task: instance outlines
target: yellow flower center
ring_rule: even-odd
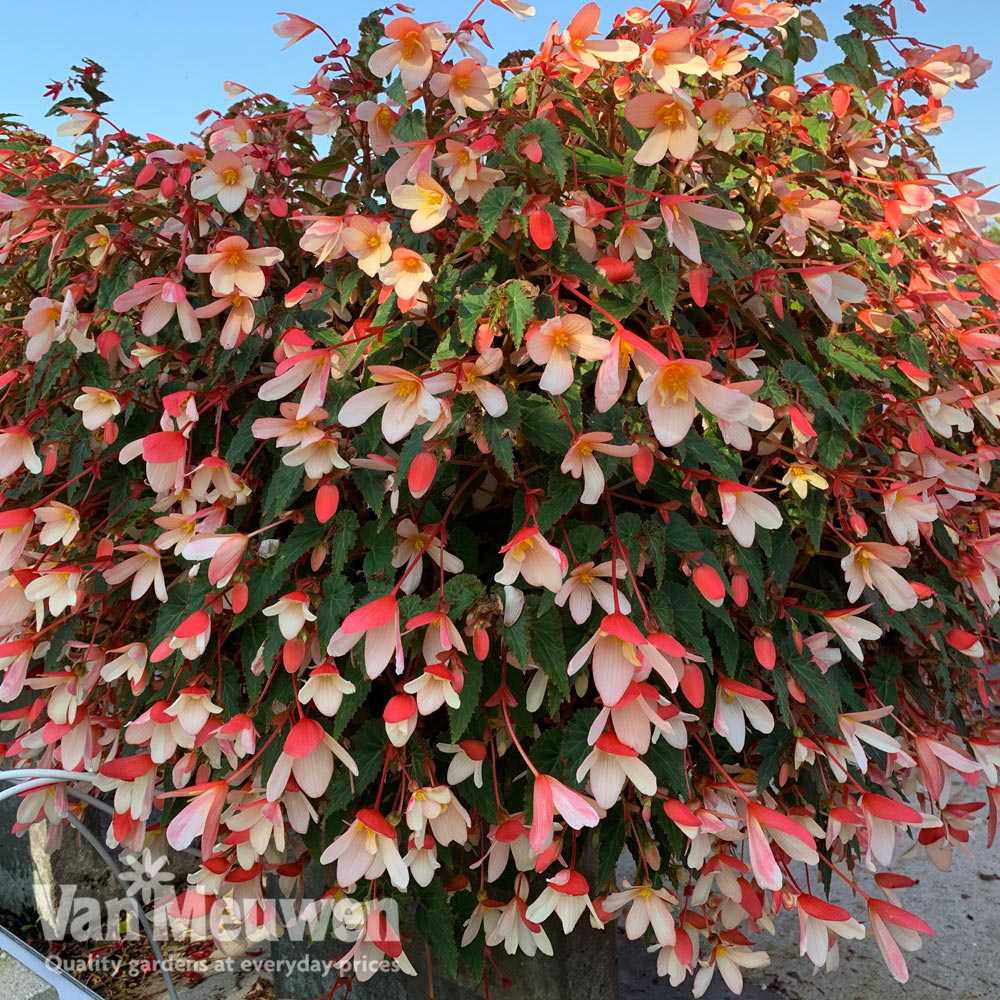
[[[383,106],[376,116],[375,121],[378,125],[385,129],[391,129],[394,123],[394,118],[391,111],[387,106]]]
[[[403,60],[410,61],[422,48],[419,33],[415,31],[410,31],[404,38],[401,50]]]
[[[672,130],[682,128],[686,125],[684,111],[677,103],[668,103],[663,106],[659,113],[659,117],[662,125],[666,128]]]
[[[431,189],[421,189],[421,195],[425,209],[438,208],[442,203],[443,193]]]
[[[689,398],[689,381],[690,375],[686,365],[677,364],[668,366],[660,375],[657,386],[662,403],[685,401]]]
[[[594,582],[595,578],[594,574],[589,570],[579,574],[579,581],[583,584],[589,586]]]
[[[512,553],[515,560],[522,561],[526,558],[534,546],[534,540],[529,538],[521,541],[515,546]]]
[[[416,257],[407,257],[402,263],[402,268],[408,272],[415,273],[422,269],[422,260]]]
[[[729,122],[731,118],[731,114],[729,110],[723,107],[718,110],[713,116],[713,120],[714,124],[720,127],[726,126]]]
[[[225,185],[229,186],[233,186],[237,184],[239,180],[239,173],[235,168],[230,168],[223,171],[222,178]]]
[[[562,349],[568,349],[571,343],[571,337],[564,329],[559,327],[553,336],[553,346]]]
[[[588,457],[593,453],[594,449],[591,444],[584,444],[579,447],[578,452],[582,457]]]
[[[412,398],[416,393],[418,389],[417,383],[408,380],[404,380],[397,383],[396,393],[399,398],[406,399]]]
[[[381,245],[381,240],[379,236],[374,234],[368,238],[367,243],[370,249],[374,250],[378,249]]]

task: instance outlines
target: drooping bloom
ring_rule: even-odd
[[[592,562],[582,563],[574,568],[556,595],[555,604],[560,607],[565,606],[568,600],[571,617],[578,624],[583,624],[590,616],[594,600],[608,615],[615,611],[613,583],[608,582],[608,578],[625,579],[627,568],[623,560],[619,560],[609,561],[596,565]],[[618,603],[620,612],[625,615],[630,613],[631,607],[625,595],[619,592]]]
[[[556,395],[561,394],[572,385],[574,376],[572,358],[573,354],[588,361],[603,360],[610,351],[609,343],[593,334],[593,325],[589,319],[574,314],[552,317],[527,335],[526,348],[529,356],[534,363],[545,367],[539,383],[539,389]]]
[[[116,395],[106,390],[85,386],[81,389],[81,395],[74,400],[73,408],[82,414],[82,423],[89,430],[95,431],[108,421],[112,419],[120,413],[122,408],[119,400]]]
[[[837,270],[831,270],[827,268],[809,268],[802,270],[801,274],[811,294],[821,311],[834,323],[840,323],[843,319],[842,303],[863,303],[867,296],[867,288],[861,280]]]
[[[358,260],[358,266],[365,274],[374,277],[382,266],[388,263],[392,255],[391,238],[391,224],[387,221],[380,221],[360,215],[350,217],[342,232],[343,247]]]
[[[651,796],[656,793],[657,783],[654,773],[640,758],[637,751],[624,743],[611,733],[603,733],[597,740],[593,749],[577,770],[576,779],[582,782],[589,774],[589,786],[597,805],[609,810],[619,801],[626,779],[632,783],[638,792],[645,796]]]
[[[720,482],[718,489],[722,508],[722,523],[728,527],[735,540],[745,548],[752,546],[757,526],[772,530],[777,529],[782,523],[780,509],[753,489],[734,482]]]
[[[667,92],[680,87],[682,75],[701,75],[708,72],[708,65],[704,58],[691,51],[692,33],[688,27],[676,27],[659,33],[645,50],[642,57],[642,69],[658,87]]]
[[[247,195],[256,183],[256,172],[238,153],[228,150],[222,150],[216,154],[204,169],[193,176],[191,183],[191,193],[194,198],[204,200],[216,196],[221,207],[228,212],[236,212],[243,204]]]
[[[288,39],[282,49],[286,49],[306,37],[318,28],[317,24],[298,15],[285,12],[278,12],[286,19],[274,24],[272,29],[279,37]]]
[[[921,533],[921,525],[933,523],[938,517],[938,505],[926,499],[928,489],[934,485],[936,480],[930,479],[908,484],[904,483],[893,484],[883,495],[884,511],[887,525],[896,542],[902,545],[919,544]]]
[[[80,528],[80,516],[78,511],[71,507],[58,501],[53,501],[48,505],[35,508],[35,516],[44,526],[39,533],[39,541],[43,546],[62,545],[67,545],[76,537]]]
[[[403,592],[409,594],[414,592],[422,579],[424,554],[444,572],[455,574],[463,572],[464,566],[463,562],[451,553],[446,551],[439,535],[428,531],[422,531],[410,518],[404,518],[396,528],[398,540],[393,553],[392,564],[395,568],[408,567],[416,560],[416,567],[408,571],[405,579],[399,587]]]
[[[216,244],[213,252],[206,254],[192,254],[187,257],[187,266],[193,273],[209,273],[211,288],[219,295],[227,295],[237,292],[252,298],[261,297],[266,285],[263,267],[270,266],[284,259],[284,252],[274,247],[263,247],[251,249],[249,243],[243,237],[234,235],[224,238]]]
[[[296,638],[304,628],[306,622],[316,621],[316,615],[309,609],[309,597],[301,591],[295,591],[285,595],[273,604],[263,609],[262,614],[269,617],[278,617],[279,631],[287,641]]]
[[[635,155],[635,162],[646,167],[659,163],[667,154],[678,160],[691,160],[696,152],[699,134],[692,98],[683,90],[674,89],[667,93],[643,93],[632,98],[625,107],[625,116],[629,123],[638,128],[651,130],[639,151]]]
[[[790,817],[758,803],[747,803],[747,836],[751,866],[755,880],[763,889],[780,890],[784,880],[768,840],[768,835],[788,856],[805,864],[816,865],[819,861],[815,840],[805,827]]]
[[[829,626],[858,660],[863,661],[863,652],[861,646],[861,641],[874,641],[880,638],[883,633],[879,626],[860,617],[860,614],[872,606],[870,604],[861,607],[839,611],[824,612],[823,616]]]
[[[668,447],[679,443],[689,431],[697,413],[697,402],[719,419],[738,421],[749,418],[754,409],[754,401],[738,390],[719,385],[708,378],[712,370],[710,362],[690,359],[677,359],[666,362],[645,378],[638,390],[637,399],[641,405],[646,405],[654,432],[661,445]]]
[[[422,24],[409,17],[399,17],[389,22],[385,29],[385,37],[391,40],[389,44],[377,50],[369,59],[368,68],[373,75],[380,78],[388,77],[397,67],[405,90],[413,90],[420,87],[431,73],[434,53],[443,51],[447,42],[436,26]]]
[[[736,752],[743,751],[746,739],[746,723],[749,722],[753,729],[765,734],[772,732],[775,724],[773,715],[763,702],[773,700],[773,696],[761,690],[723,676],[719,681],[716,697],[716,705],[713,725],[716,731],[725,738]]]
[[[910,551],[903,547],[874,542],[863,542],[854,546],[849,554],[840,561],[849,587],[847,596],[849,601],[857,599],[865,588],[869,587],[879,592],[893,610],[904,611],[915,606],[918,600],[916,592],[906,580],[896,569],[908,566],[911,556]]]
[[[638,649],[647,643],[646,637],[621,611],[610,613],[604,617],[598,630],[577,652],[569,661],[567,669],[570,676],[575,675],[588,661],[592,661],[591,671],[595,686],[604,704],[610,706],[618,704],[633,680],[636,670],[643,666]]]
[[[725,95],[721,100],[712,98],[704,102],[698,111],[704,122],[701,129],[701,139],[723,152],[731,150],[735,144],[735,131],[746,127],[753,119],[753,114],[747,106],[745,98],[741,94],[731,92]]]
[[[501,76],[499,70],[495,67],[482,65],[470,56],[460,60],[443,72],[436,73],[430,78],[430,91],[437,97],[447,96],[457,114],[466,116],[469,110],[486,113],[494,108],[494,89],[501,85]]]
[[[267,801],[277,802],[284,793],[290,778],[294,778],[295,782],[304,793],[314,799],[320,798],[326,791],[333,774],[335,756],[354,776],[358,774],[357,765],[348,752],[313,719],[302,718],[291,727],[269,777],[266,788]]]
[[[398,850],[395,830],[381,814],[372,809],[361,809],[347,830],[338,837],[324,850],[319,862],[324,865],[337,861],[337,883],[341,886],[351,886],[363,878],[374,879],[387,872],[392,884],[402,892],[407,888],[409,881],[409,872]]]
[[[414,302],[421,290],[421,286],[433,280],[433,273],[423,256],[413,250],[403,247],[397,247],[393,252],[390,261],[381,267],[378,274],[380,282],[394,291],[400,301],[401,308],[407,308]]]
[[[535,774],[533,790],[532,825],[530,829],[529,842],[532,851],[539,854],[552,839],[554,816],[556,811],[571,829],[580,830],[586,827],[596,827],[604,811],[599,811],[594,801],[587,796],[570,788],[548,775]]]
[[[379,409],[384,407],[381,424],[383,436],[388,443],[398,442],[408,435],[417,423],[432,423],[441,413],[442,404],[434,395],[453,388],[455,384],[455,374],[440,372],[423,378],[404,369],[388,365],[372,365],[369,369],[370,376],[380,385],[361,391],[343,405],[338,416],[338,422],[347,427],[358,427]]]
[[[580,502],[589,505],[596,504],[603,494],[605,483],[603,472],[594,454],[595,452],[618,458],[630,458],[638,452],[639,445],[612,445],[608,443],[613,439],[613,434],[606,432],[590,432],[579,435],[574,441],[561,464],[561,471],[565,474],[570,474],[575,479],[583,478],[584,486]]]
[[[595,2],[589,2],[580,9],[563,32],[560,39],[570,59],[581,66],[593,69],[599,68],[601,60],[622,63],[630,62],[639,58],[640,50],[636,43],[623,39],[593,39],[589,37],[597,32],[600,14],[600,8]]]
[[[922,943],[919,933],[934,936],[934,931],[927,923],[906,910],[880,899],[868,899],[868,912],[873,933],[882,956],[894,979],[901,983],[906,983],[910,977],[902,951],[918,951]]]
[[[504,556],[503,566],[494,578],[497,583],[511,586],[520,576],[529,586],[541,586],[557,594],[569,563],[562,552],[546,541],[537,528],[525,528],[520,530],[500,551]]]
[[[332,717],[336,715],[345,695],[353,693],[356,689],[354,684],[342,676],[339,670],[332,663],[322,663],[312,669],[307,680],[298,688],[297,699],[302,706],[311,703],[325,716]]]
[[[546,881],[546,887],[535,901],[528,906],[525,916],[528,921],[541,923],[554,912],[560,920],[565,934],[569,935],[582,915],[589,911],[593,921],[598,921],[599,917],[589,896],[589,886],[585,877],[579,872],[572,869],[564,869]]]
[[[845,909],[813,895],[803,893],[796,897],[796,901],[800,930],[800,955],[807,955],[817,968],[824,968],[831,952],[836,953],[837,946],[835,936],[850,940],[861,940],[866,936],[865,928]]]
[[[735,232],[742,230],[746,223],[745,217],[736,212],[704,204],[700,196],[684,195],[665,195],[660,198],[660,209],[668,242],[695,264],[702,265],[701,243],[694,222],[717,230]]]
[[[351,612],[331,638],[328,648],[329,656],[343,656],[365,637],[364,658],[366,672],[371,679],[381,674],[395,653],[396,672],[402,674],[404,667],[399,608],[396,597],[390,594],[374,600]]]
[[[136,601],[152,587],[157,599],[164,603],[168,597],[159,551],[151,545],[139,544],[125,544],[117,547],[117,551],[136,553],[121,562],[103,571],[104,580],[111,586],[116,586],[131,578],[130,600]]]
[[[415,185],[399,185],[391,191],[391,200],[396,207],[414,211],[409,221],[411,230],[417,234],[429,231],[444,221],[451,207],[451,199],[447,193],[428,172],[420,172],[417,177]]]
[[[176,315],[185,340],[192,344],[201,340],[201,330],[194,309],[188,301],[186,292],[182,285],[167,278],[154,277],[138,281],[134,287],[118,296],[111,306],[118,312],[125,312],[145,303],[140,328],[144,336],[152,336],[164,328],[169,321]]]
[[[475,361],[462,361],[456,387],[457,392],[472,392],[488,414],[496,419],[506,413],[509,405],[506,395],[501,388],[486,380],[485,376],[493,374],[501,369],[504,363],[504,354],[499,348],[486,347]]]
[[[830,483],[818,472],[813,467],[798,463],[792,463],[781,480],[782,484],[788,487],[801,499],[806,499],[809,487],[812,486],[821,490],[827,490]]]

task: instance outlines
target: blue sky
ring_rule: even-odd
[[[116,99],[107,112],[116,123],[135,132],[153,132],[180,141],[196,128],[193,116],[211,106],[221,111],[229,102],[221,87],[229,79],[286,98],[315,71],[311,57],[321,46],[310,38],[285,51],[271,29],[277,8],[285,6],[324,25],[334,38],[352,37],[359,18],[370,11],[378,0],[242,0],[233,4],[183,0],[153,6],[128,0],[106,0],[88,4],[73,0],[5,4],[3,18],[8,44],[0,61],[0,112],[12,112],[42,131],[54,131],[56,120],[43,118],[51,103],[41,95],[49,80],[66,78],[70,64],[88,56],[108,68],[107,91]],[[956,116],[933,141],[946,171],[983,165],[982,180],[1000,183],[1000,129],[996,128],[1000,101],[1000,18],[991,13],[998,0],[924,0],[928,14],[916,14],[912,0],[896,0],[901,33],[939,44],[971,45],[997,65],[973,91],[953,90],[949,98]],[[482,10],[497,53],[536,46],[552,19],[566,21],[584,0],[535,0],[537,15],[523,24],[496,6],[486,5]],[[473,0],[410,0],[418,18],[456,24],[469,12]],[[850,0],[823,0],[816,9],[833,35],[839,33],[842,14],[850,8]],[[602,8],[609,13],[614,5],[605,1]]]

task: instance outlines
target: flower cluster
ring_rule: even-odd
[[[328,867],[331,899],[416,901],[417,923],[445,967],[489,978],[483,949],[552,953],[554,931],[617,920],[655,952],[660,975],[704,993],[717,970],[732,990],[768,959],[762,940],[797,914],[803,956],[834,969],[839,941],[872,935],[897,980],[929,924],[906,908],[906,880],[891,870],[906,837],[944,868],[983,809],[992,840],[1000,807],[1000,731],[993,715],[1000,601],[1000,250],[985,226],[1000,210],[971,174],[936,174],[926,139],[948,121],[950,88],[972,86],[988,65],[970,49],[899,48],[890,1],[851,10],[839,65],[796,77],[826,34],[815,3],[666,0],[610,19],[592,3],[547,34],[535,55],[491,59],[483,21],[452,27],[407,15],[366,18],[357,49],[292,13],[274,28],[290,44],[326,36],[316,72],[290,105],[226,85],[236,103],[186,146],[132,136],[107,122],[95,67],[59,130],[73,150],[5,121],[0,129],[0,749],[10,765],[80,771],[113,811],[107,843],[125,849],[198,846],[202,860],[172,917],[237,900],[250,938],[269,925],[265,880],[297,893],[308,857]],[[36,782],[20,796],[17,830],[45,820],[54,845],[77,789]],[[398,931],[371,918],[355,946],[413,973]],[[857,914],[813,894],[833,878],[851,886]],[[615,874],[623,850],[636,862],[634,882]],[[492,0],[519,18],[534,12],[519,0]]]

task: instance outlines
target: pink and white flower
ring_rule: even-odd
[[[572,385],[574,376],[572,357],[576,356],[589,361],[603,360],[610,351],[609,342],[593,335],[593,325],[588,318],[574,314],[567,314],[549,319],[528,334],[526,344],[527,354],[535,364],[545,366],[539,384],[539,388],[554,395],[561,395]]]
[[[741,546],[749,548],[753,543],[757,526],[770,530],[778,529],[782,523],[781,513],[777,506],[762,496],[758,491],[735,482],[726,481],[720,483],[718,487],[722,510],[722,522]]]

